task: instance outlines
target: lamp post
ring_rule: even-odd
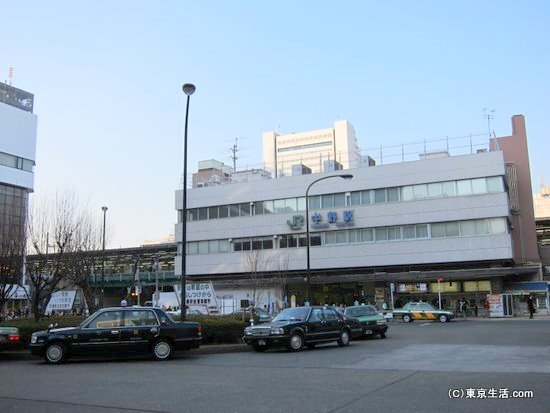
[[[341,175],[334,175],[322,177],[310,183],[306,190],[306,250],[307,263],[306,272],[306,302],[310,304],[311,296],[311,287],[310,283],[311,279],[310,258],[310,242],[309,219],[309,202],[308,197],[310,188],[316,183],[323,180],[338,177],[347,180],[353,179],[353,174],[343,174]]]
[[[101,286],[100,307],[103,308],[104,302],[105,275],[105,250],[106,228],[106,213],[108,209],[108,207],[106,206],[102,206],[101,208],[103,212],[103,217],[102,250],[102,269]]]
[[[183,92],[187,95],[184,135],[184,146],[183,169],[182,214],[182,248],[181,252],[182,258],[182,265],[181,269],[182,273],[181,278],[181,298],[180,313],[181,321],[184,321],[186,317],[186,219],[187,221],[186,212],[186,196],[187,184],[186,180],[187,170],[187,144],[188,122],[188,117],[190,97],[196,90],[196,86],[190,83],[185,83],[182,87]]]

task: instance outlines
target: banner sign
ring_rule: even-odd
[[[46,314],[49,314],[53,311],[68,311],[72,309],[76,295],[76,289],[71,291],[58,291],[53,293],[47,306],[46,310]]]

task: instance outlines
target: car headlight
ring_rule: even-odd
[[[247,327],[244,331],[244,334],[247,335],[251,335],[253,334],[252,329],[248,328]]]
[[[271,330],[271,334],[276,335],[280,335],[284,334],[284,329],[282,328],[272,328]]]
[[[377,320],[377,325],[383,325],[387,324],[387,321],[384,319],[380,319],[382,320]]]
[[[37,336],[33,335],[32,334],[31,340],[31,344],[35,344],[37,341]]]

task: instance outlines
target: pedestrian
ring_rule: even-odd
[[[535,306],[535,301],[533,296],[532,294],[528,296],[527,302],[529,314],[530,315],[529,318],[533,320],[533,316],[536,311]]]
[[[460,316],[464,318],[466,317],[467,304],[464,297],[457,302],[457,311],[459,315]]]

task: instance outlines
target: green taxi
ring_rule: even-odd
[[[451,320],[454,316],[453,312],[445,310],[438,310],[428,303],[424,302],[409,302],[401,308],[393,310],[393,319],[401,319],[405,322],[411,322],[415,320],[437,320],[443,323]]]
[[[346,308],[344,312],[346,317],[357,319],[360,323],[362,330],[362,336],[371,336],[378,335],[382,338],[386,338],[388,326],[386,319],[373,305],[360,305],[358,306],[351,306]]]

